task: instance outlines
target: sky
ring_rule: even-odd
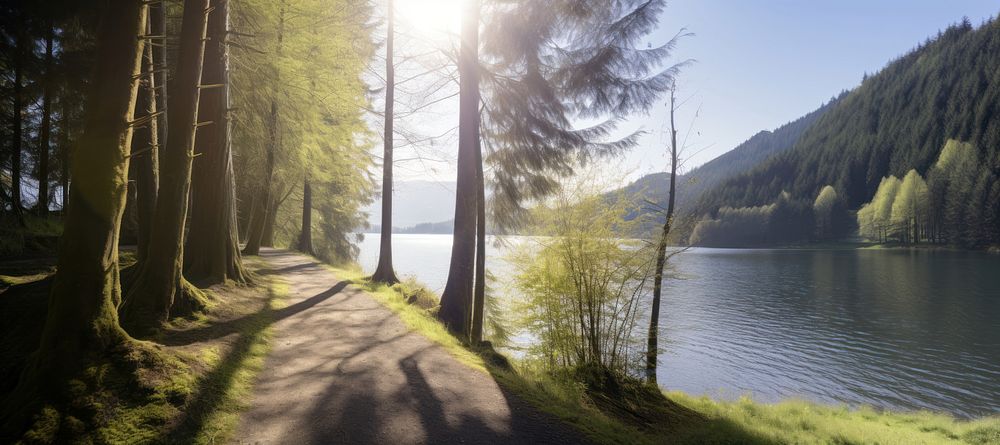
[[[694,60],[678,77],[678,97],[683,103],[677,114],[677,125],[685,150],[683,172],[723,154],[761,130],[772,130],[813,110],[840,92],[858,86],[864,73],[873,73],[965,15],[976,25],[1000,11],[1000,3],[983,0],[836,0],[809,1],[795,0],[675,0],[667,2],[658,31],[650,37],[651,44],[663,43],[683,29],[695,35],[682,38],[671,62]],[[638,147],[624,157],[620,166],[631,179],[667,169],[665,125],[669,111],[664,101],[647,115],[631,116],[623,127],[626,131],[642,129],[648,132]],[[454,148],[440,147],[445,160],[428,169],[426,163],[401,165],[396,176],[401,181],[421,179],[454,182]],[[419,15],[409,23],[422,24],[456,0],[396,0],[402,3],[402,15]],[[448,120],[446,113],[438,119]]]

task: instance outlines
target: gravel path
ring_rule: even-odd
[[[545,443],[571,444],[585,441],[578,432],[550,416],[540,412],[498,386],[489,374],[464,366],[443,349],[417,333],[410,332],[394,314],[361,291],[348,286],[310,258],[285,251],[271,250],[262,253],[271,268],[263,273],[280,274],[290,285],[289,307],[281,311],[282,317],[276,321],[272,348],[254,389],[252,406],[242,416],[233,442],[244,444],[368,444],[467,443],[474,444]]]

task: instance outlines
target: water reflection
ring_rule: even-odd
[[[665,348],[657,378],[670,389],[733,398],[746,393],[766,402],[795,396],[825,402],[864,403],[886,408],[942,410],[966,417],[1000,413],[1000,257],[971,252],[943,252],[876,250],[751,250],[693,249],[676,257],[671,278],[665,282],[664,305],[661,316]],[[446,279],[451,237],[438,235],[396,235],[394,255],[399,273],[414,275],[440,292]],[[500,251],[490,248],[490,271],[499,278],[498,290],[505,287],[510,266],[502,263]],[[378,239],[369,235],[362,247],[361,263],[370,271],[377,261]]]

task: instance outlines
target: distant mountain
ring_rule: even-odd
[[[705,192],[710,190],[733,176],[748,172],[772,156],[790,149],[810,126],[847,93],[844,93],[813,111],[772,131],[762,131],[756,134],[730,151],[678,177],[677,215],[685,215]],[[669,190],[669,173],[661,172],[644,176],[616,193],[622,192],[640,203],[644,200],[649,200],[663,207],[667,205]],[[631,217],[640,217],[638,213]]]
[[[446,221],[433,223],[422,223],[407,227],[402,227],[394,226],[392,229],[392,233],[406,234],[452,234],[454,227],[454,219]],[[381,229],[380,225],[374,224],[368,231],[368,233],[380,233]]]
[[[932,227],[923,227],[951,243],[976,247],[1000,243],[1000,136],[1000,22],[992,20],[976,29],[965,19],[891,63],[830,107],[795,141],[792,148],[769,158],[750,172],[732,177],[703,195],[692,211],[712,216],[712,226],[726,226],[720,208],[728,215],[748,215],[767,211],[780,201],[800,217],[798,225],[807,224],[811,217],[805,214],[823,187],[832,186],[845,209],[856,209],[872,199],[883,178],[892,175],[901,178],[912,169],[929,180],[932,190],[948,189],[947,181],[934,183],[931,172],[949,138],[968,143],[974,148],[972,166],[948,191],[954,198],[936,194],[931,197]],[[765,242],[794,242],[766,229],[758,234]],[[788,224],[775,224],[775,217],[766,215],[757,220],[786,232]]]
[[[455,182],[416,181],[397,181],[394,186],[393,215],[393,227],[410,227],[430,221],[444,221],[454,218],[455,190]],[[381,222],[381,198],[369,205],[366,210],[369,214],[369,224],[378,226]]]

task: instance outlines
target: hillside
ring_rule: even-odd
[[[883,178],[891,175],[901,178],[911,170],[927,177],[949,139],[970,143],[975,149],[973,168],[965,172],[969,184],[962,189],[953,188],[952,196],[939,198],[931,207],[932,219],[938,219],[940,240],[969,247],[979,247],[998,243],[1000,192],[996,178],[1000,170],[1000,29],[1000,24],[995,19],[975,29],[967,20],[949,28],[888,65],[837,102],[813,124],[789,150],[773,157],[748,173],[729,179],[703,196],[692,209],[697,214],[711,214],[714,223],[725,223],[718,210],[728,207],[748,213],[783,201],[799,209],[793,221],[786,218],[781,224],[805,225],[814,223],[807,211],[824,186],[833,186],[839,203],[846,209],[855,210],[872,199]],[[764,233],[775,228],[762,227],[757,244],[803,241],[812,231],[800,230],[805,236],[778,240]],[[733,244],[712,242],[705,237],[691,240],[701,244]],[[761,225],[776,226],[768,214]],[[839,236],[847,235],[850,229],[841,227]]]
[[[772,156],[790,149],[810,126],[843,97],[844,93],[811,112],[772,131],[761,131],[731,150],[696,168],[678,177],[678,191],[677,202],[678,214],[685,215],[705,192],[712,189],[733,176],[750,171]],[[635,197],[636,201],[649,200],[662,206],[666,206],[669,190],[669,173],[661,172],[644,176],[614,194],[622,193],[626,196]],[[641,215],[631,215],[636,218]]]

